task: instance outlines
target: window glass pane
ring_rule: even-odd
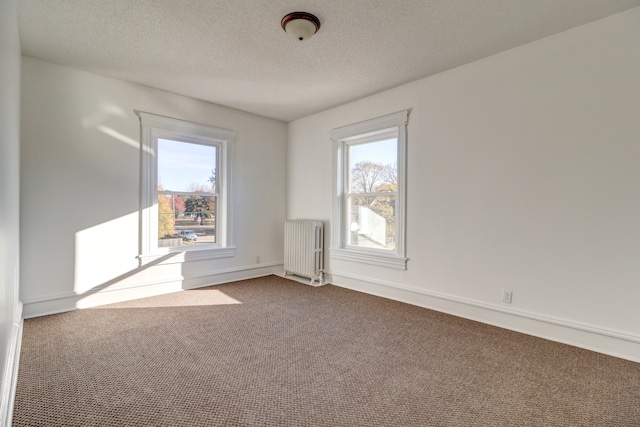
[[[184,202],[185,208],[184,212],[178,214],[176,221],[176,232],[184,238],[184,234],[188,231],[194,232],[198,240],[184,239],[195,244],[215,243],[216,215],[217,203],[216,196],[191,196],[182,196]]]
[[[158,234],[160,247],[169,247],[187,245],[199,245],[216,243],[216,196],[172,195],[159,194],[158,199]]]
[[[394,194],[387,196],[356,196],[348,197],[348,210],[349,244],[353,246],[393,250],[395,249],[395,211],[396,199]]]
[[[215,196],[208,196],[203,193],[216,193],[216,165],[217,147],[164,139],[158,139],[158,191],[196,192],[204,195],[182,194],[158,194],[158,234],[160,247],[168,247],[188,245],[198,245],[216,243],[215,229],[217,201]]]
[[[396,191],[397,175],[397,138],[393,138],[374,142],[362,144],[351,144],[348,146],[349,178],[349,191],[352,193],[362,193],[386,191]]]
[[[215,183],[217,152],[216,146],[210,146],[164,139],[158,139],[158,151],[157,155],[158,165],[158,189],[162,190],[182,192],[215,192]]]

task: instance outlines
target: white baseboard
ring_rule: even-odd
[[[332,272],[331,278],[334,285],[442,312],[550,340],[633,361],[640,362],[640,336],[572,321],[519,310],[504,306],[495,305],[436,292],[428,291],[394,283],[346,273]]]
[[[102,289],[96,293],[86,292],[82,293],[72,292],[29,299],[24,299],[24,319],[41,316],[124,301],[203,287],[235,281],[276,274],[282,274],[282,268],[283,262],[270,262],[217,270],[189,277],[177,276],[146,282],[141,282],[124,286]]]
[[[428,291],[394,283],[346,273],[334,272],[325,276],[325,284],[331,283],[338,286],[419,306],[542,338],[567,344],[640,363],[640,336],[572,321],[519,310],[510,307],[495,305],[436,292]],[[142,283],[116,289],[106,289],[91,295],[70,293],[39,298],[24,301],[24,318],[34,317],[100,305],[208,286],[274,274],[282,276],[282,262],[274,262],[220,270],[197,276],[168,278],[160,282]],[[16,337],[21,333],[21,325],[16,327]]]
[[[0,391],[0,427],[11,427],[14,402],[17,382],[23,324],[22,317],[23,304],[19,302],[17,308],[15,319],[11,330],[10,343],[7,352],[7,359],[5,369],[3,373]]]

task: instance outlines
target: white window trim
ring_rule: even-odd
[[[334,155],[333,174],[334,179],[333,228],[332,247],[330,253],[331,258],[341,260],[357,262],[397,269],[406,270],[407,259],[406,255],[406,157],[408,110],[406,110],[381,117],[338,128],[332,130],[330,135],[333,142]],[[346,222],[346,181],[348,174],[348,167],[345,157],[348,142],[365,138],[368,133],[375,134],[390,128],[398,128],[397,169],[398,177],[396,199],[396,239],[394,251],[371,248],[358,248],[347,244],[343,226]]]
[[[141,155],[139,245],[139,257],[141,265],[160,260],[171,259],[162,263],[191,261],[231,257],[235,256],[232,235],[233,226],[232,203],[232,177],[231,170],[232,148],[237,134],[233,131],[139,111],[135,110],[141,125]],[[157,138],[219,146],[216,175],[216,186],[218,195],[218,205],[223,207],[218,210],[216,220],[217,243],[214,247],[210,246],[203,248],[182,246],[169,248],[159,248],[157,236],[152,230],[157,230],[158,225],[157,210]]]

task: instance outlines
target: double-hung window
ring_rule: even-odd
[[[400,269],[406,269],[405,246],[405,235],[406,129],[408,112],[404,111],[379,118],[335,129],[330,134],[334,143],[335,159],[334,237],[331,253],[332,258],[366,263]]]
[[[231,145],[236,135],[232,131],[142,112],[136,112],[141,122],[141,169],[141,219],[140,252],[142,263],[173,253],[182,253],[178,260],[198,260],[234,256],[231,238],[230,176],[229,169]]]

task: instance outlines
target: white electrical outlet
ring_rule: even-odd
[[[503,303],[511,304],[512,300],[512,296],[513,292],[512,291],[503,289],[502,292],[502,297],[501,299]]]
[[[260,263],[260,256],[258,256],[260,255],[256,256],[256,263]]]

